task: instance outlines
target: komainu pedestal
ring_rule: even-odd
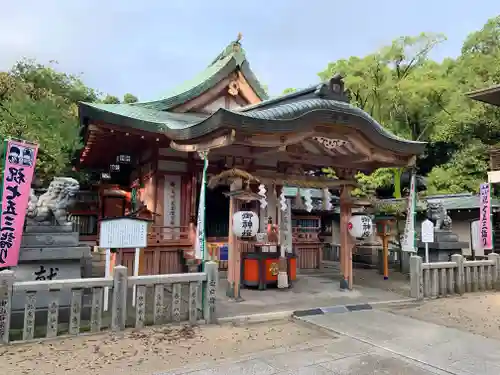
[[[79,185],[77,181],[71,178],[58,177],[54,179],[45,193],[38,197],[32,192],[28,207],[25,230],[23,234],[20,252],[19,265],[14,268],[16,281],[24,281],[70,279],[77,279],[82,278],[82,266],[91,256],[90,247],[79,244],[79,233],[73,230],[73,224],[68,219],[68,210],[74,202],[74,198],[79,189]],[[60,291],[58,292],[36,292],[36,308],[43,308],[48,306],[50,293],[58,293],[60,306],[70,305],[71,291]],[[25,303],[25,296],[21,294],[15,294],[13,300],[13,309],[24,309]]]
[[[458,235],[452,232],[452,219],[447,213],[446,209],[441,201],[429,201],[427,204],[427,218],[434,223],[434,242],[428,244],[429,250],[429,261],[433,262],[446,261],[450,261],[452,254],[462,254],[462,249],[469,246],[468,242],[460,242]],[[418,255],[425,259],[425,243],[418,241]]]

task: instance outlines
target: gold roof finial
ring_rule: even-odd
[[[237,38],[236,42],[240,42],[242,38],[242,34],[240,31],[237,36]]]

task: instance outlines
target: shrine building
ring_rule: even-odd
[[[253,277],[245,265],[258,245],[258,238],[237,238],[232,227],[232,216],[239,210],[254,211],[259,218],[259,232],[265,232],[268,222],[278,225],[280,233],[277,245],[284,245],[283,238],[293,238],[287,253],[295,261],[287,267],[299,268],[319,268],[322,255],[322,245],[317,235],[326,227],[321,221],[325,213],[339,207],[342,288],[352,288],[352,250],[354,243],[347,232],[347,223],[356,204],[350,193],[356,185],[354,177],[358,171],[369,173],[380,167],[411,167],[425,148],[425,143],[405,140],[393,135],[362,110],[350,104],[341,75],[335,75],[328,81],[277,98],[269,98],[251,67],[239,38],[225,47],[202,72],[157,100],[127,104],[80,103],[79,112],[83,145],[78,162],[78,169],[99,171],[101,177],[99,207],[99,218],[136,214],[151,219],[148,247],[144,251],[140,265],[141,273],[150,274],[184,272],[193,262],[196,238],[195,232],[204,159],[208,160],[205,221],[208,252],[205,256],[218,259],[222,267],[227,267],[229,282],[234,288],[231,295],[237,299],[240,282]],[[321,177],[310,172],[329,166],[335,171],[336,178]],[[121,263],[132,270],[133,254],[120,250]],[[285,255],[278,250],[280,272],[286,269]],[[310,210],[310,200],[319,201],[322,208]],[[294,196],[286,195],[284,188],[297,188]],[[285,210],[294,205],[290,218],[285,218]],[[278,273],[271,261],[271,278]],[[331,205],[332,193],[340,198]],[[266,202],[264,208],[259,203],[263,198]]]

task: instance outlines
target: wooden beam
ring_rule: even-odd
[[[200,108],[205,106],[222,96],[231,80],[227,77],[219,82],[213,87],[199,96],[185,103],[178,106],[173,109],[174,112],[183,113],[187,112],[194,108]]]
[[[261,102],[261,100],[255,93],[243,75],[239,70],[238,73],[238,80],[237,80],[239,88],[239,93],[247,100],[249,104],[257,104]]]
[[[230,133],[220,136],[210,140],[192,144],[180,144],[172,140],[170,146],[175,150],[185,152],[191,152],[206,151],[231,145],[235,138],[235,130],[231,130]]]
[[[314,176],[292,175],[281,173],[277,173],[258,171],[253,174],[261,183],[266,184],[284,185],[288,186],[318,188],[335,188],[345,186],[357,186],[357,182],[353,179],[332,179]]]

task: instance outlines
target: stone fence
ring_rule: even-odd
[[[207,323],[216,323],[216,300],[218,277],[218,268],[216,262],[206,262],[205,272],[197,273],[139,276],[128,276],[127,267],[119,266],[114,268],[113,278],[96,278],[40,281],[14,282],[14,271],[0,271],[0,345],[15,341],[27,341],[43,337],[50,338],[63,335],[77,335],[85,333],[98,333],[104,330],[121,331],[128,327],[142,328],[146,325],[187,322],[194,325],[201,320]],[[25,293],[25,309],[17,311],[12,309],[12,296],[17,293]],[[37,292],[48,292],[50,296],[47,308],[36,309]],[[69,290],[72,295],[68,306],[59,305],[59,294]],[[109,310],[105,308],[104,298],[108,294]],[[131,299],[135,293],[135,302]]]
[[[488,259],[484,260],[466,261],[463,256],[458,254],[452,255],[450,262],[441,262],[423,263],[421,256],[411,256],[410,261],[410,281],[411,287],[410,296],[419,300],[426,298],[432,298],[443,297],[456,294],[462,294],[466,292],[473,292],[491,290],[500,290],[500,255],[493,253],[488,255]]]

